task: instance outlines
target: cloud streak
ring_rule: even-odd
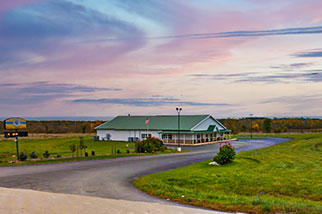
[[[287,72],[272,74],[265,74],[258,72],[232,73],[234,74],[217,74],[213,75],[205,74],[194,74],[188,76],[206,79],[217,80],[225,80],[237,83],[239,82],[260,83],[279,83],[302,82],[308,82],[306,83],[315,82],[322,82],[322,70],[307,70],[302,72],[290,73],[291,72],[285,73]]]
[[[124,99],[78,99],[71,101],[74,103],[85,103],[106,104],[115,104],[132,106],[145,107],[154,107],[168,105],[173,105],[194,106],[227,106],[230,104],[220,103],[208,103],[198,102],[182,101],[178,99],[170,98],[126,98]]]
[[[309,103],[313,104],[314,103],[322,103],[322,94],[313,94],[309,95],[304,95],[288,96],[284,96],[267,99],[263,101],[259,102],[260,104],[277,103],[293,104],[306,105]]]
[[[92,93],[100,91],[120,91],[123,89],[117,88],[105,88],[85,86],[83,85],[65,84],[46,82],[32,82],[34,83],[20,84],[0,84],[0,89],[5,93],[1,93],[0,100],[2,100],[1,104],[29,104],[40,103],[50,101],[56,99],[63,99],[71,97],[80,96],[74,94],[80,94],[78,93],[85,94]]]
[[[151,37],[147,37],[144,39],[204,39],[223,38],[246,37],[254,37],[271,36],[288,35],[292,35],[315,34],[321,34],[322,32],[322,26],[317,26],[319,27],[313,27],[291,28],[285,28],[268,30],[242,31],[232,31],[213,33],[201,33],[187,34],[173,35],[167,36]],[[99,41],[123,40],[124,39],[115,38],[111,39],[105,39]]]
[[[297,53],[293,55],[293,56],[301,58],[313,58],[322,57],[322,49],[315,49],[315,50],[304,52]]]

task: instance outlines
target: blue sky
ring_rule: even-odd
[[[18,116],[27,117],[68,116],[111,116],[131,114],[174,114],[177,106],[183,107],[183,114],[200,114],[209,113],[217,117],[238,117],[247,116],[251,113],[256,116],[322,116],[322,94],[322,12],[322,2],[317,0],[287,0],[283,1],[235,0],[164,0],[136,0],[112,1],[96,0],[91,1],[77,0],[21,0],[19,1],[6,1],[0,5],[0,106],[0,117]]]

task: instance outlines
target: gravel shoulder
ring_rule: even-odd
[[[66,213],[70,214],[89,213],[101,214],[106,213],[131,213],[135,214],[140,213],[149,213],[158,214],[179,213],[191,214],[195,213],[204,214],[210,214],[223,213],[225,212],[220,212],[208,210],[203,210],[194,208],[169,205],[157,203],[128,201],[124,200],[108,199],[84,196],[64,194],[42,192],[30,190],[0,188],[0,213],[21,214],[19,213],[30,214],[40,214],[44,213],[53,214],[59,214]]]

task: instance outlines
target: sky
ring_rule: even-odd
[[[123,0],[9,0],[0,2],[0,117],[10,117],[14,116],[29,117],[97,116],[112,117],[118,115],[150,115],[177,114],[176,107],[182,107],[182,114],[210,114],[218,118],[256,116],[284,117],[289,116],[322,116],[322,1],[317,0]]]

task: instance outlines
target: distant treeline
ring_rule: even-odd
[[[221,122],[229,129],[235,134],[241,132],[264,132],[269,133],[274,132],[272,133],[293,132],[322,132],[322,119],[300,118],[276,118],[272,119],[266,118],[245,118],[237,119],[227,118],[229,119],[224,119],[218,120]]]
[[[232,130],[234,134],[242,132],[272,132],[276,133],[287,132],[322,132],[322,119],[296,118],[276,118],[272,119],[264,118],[247,118],[235,119],[229,118],[227,119],[220,119],[219,121],[223,123],[227,128]],[[27,121],[28,132],[31,133],[95,133],[95,127],[105,122],[106,121],[72,121],[62,120],[60,121]],[[0,121],[0,133],[3,133],[3,121]]]
[[[27,128],[29,133],[81,133],[95,133],[95,127],[101,124],[106,121],[67,121],[64,120],[60,121],[27,121]],[[0,121],[0,133],[3,133],[4,129],[3,121]]]

